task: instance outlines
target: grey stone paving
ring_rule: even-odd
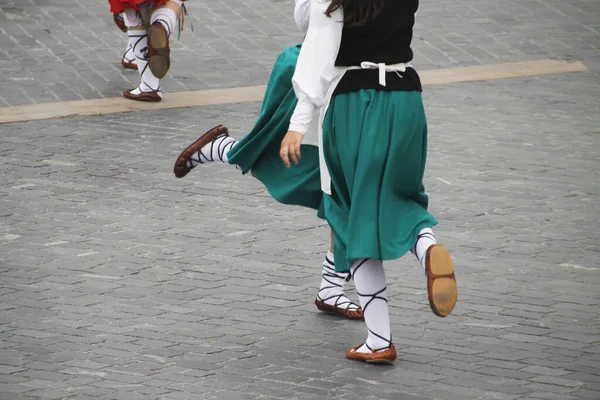
[[[13,105],[119,96],[124,88],[133,87],[139,83],[137,72],[121,68],[119,61],[126,44],[126,35],[115,27],[105,0],[0,0],[0,105]],[[546,58],[598,60],[600,23],[598,0],[504,0],[500,2],[489,0],[447,0],[421,3],[415,31],[414,48],[417,55],[414,65],[424,69],[518,61]],[[188,6],[190,13],[179,41],[172,41],[173,67],[161,86],[166,91],[196,90],[209,88],[260,85],[265,84],[273,60],[282,48],[300,42],[302,38],[292,19],[293,0],[216,0],[206,1],[190,0]]]
[[[600,399],[600,229],[598,224],[600,192],[599,1],[464,1],[422,4],[415,46],[419,63],[426,68],[555,57],[582,60],[590,70],[583,73],[428,87],[425,96],[430,126],[430,149],[426,183],[438,225],[438,237],[451,248],[459,279],[460,301],[452,317],[437,319],[428,309],[423,279],[411,256],[387,264],[393,333],[400,357],[394,367],[374,367],[344,360],[344,349],[365,339],[364,325],[318,313],[312,303],[328,235],[327,227],[309,211],[276,204],[256,180],[215,164],[176,181],[170,168],[179,151],[202,130],[224,121],[237,137],[250,128],[261,104],[250,103],[0,125],[0,399],[344,399],[511,399]],[[136,80],[119,68],[117,42],[125,40],[113,26],[104,1],[82,3],[53,0],[22,1],[0,0],[0,96],[4,105],[115,96],[123,85]],[[186,33],[177,47],[172,76],[164,80],[167,91],[264,84],[271,64],[279,49],[300,39],[290,27],[290,2],[216,0],[212,2],[189,2],[196,33]],[[68,50],[86,36],[86,52]],[[80,21],[56,24],[73,14]],[[95,31],[108,28],[105,38]]]

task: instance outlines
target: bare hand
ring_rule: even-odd
[[[302,133],[294,131],[288,131],[282,141],[280,151],[280,157],[288,169],[291,165],[290,160],[296,165],[301,157],[300,146],[303,140],[304,136]]]

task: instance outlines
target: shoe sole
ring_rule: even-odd
[[[169,52],[170,54],[168,36],[164,28],[155,25],[151,25],[148,30],[148,45],[153,50],[148,62],[148,65],[152,73],[156,78],[161,79],[167,74],[170,65]]]
[[[393,365],[393,361],[381,359],[382,360],[366,360],[365,362],[369,364],[382,365]]]
[[[437,315],[441,317],[446,317],[452,312],[457,302],[458,294],[453,265],[451,257],[447,249],[442,245],[433,245],[428,249],[427,256],[426,270],[428,285],[428,295],[431,309]]]

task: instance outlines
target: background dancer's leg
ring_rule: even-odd
[[[177,25],[177,21],[181,14],[181,8],[182,2],[179,0],[171,0],[163,5],[155,9],[152,13],[148,31],[149,41],[149,49],[148,53],[149,61],[149,67],[152,72],[158,79],[162,79],[167,73],[170,67],[170,55],[169,38],[174,31]]]
[[[123,92],[123,96],[133,100],[154,102],[158,102],[162,99],[160,91],[160,80],[154,76],[148,67],[148,54],[147,33],[143,26],[143,21],[139,13],[132,9],[127,9],[124,13],[124,20],[128,28],[128,36],[132,44],[138,71],[141,77],[141,81],[139,86],[133,89],[128,89]]]
[[[134,49],[139,39],[139,32],[135,32],[137,27],[137,30],[144,29],[140,26],[134,27],[130,30],[125,26],[125,21],[121,15],[121,20],[125,28],[124,32],[128,33],[128,41],[126,49],[121,59],[121,63],[124,68],[137,70],[136,58]]]

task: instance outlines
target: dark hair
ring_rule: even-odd
[[[331,17],[331,13],[342,7],[344,13],[344,25],[347,27],[357,27],[363,25],[376,17],[383,7],[384,0],[332,0],[325,13],[329,17]]]

